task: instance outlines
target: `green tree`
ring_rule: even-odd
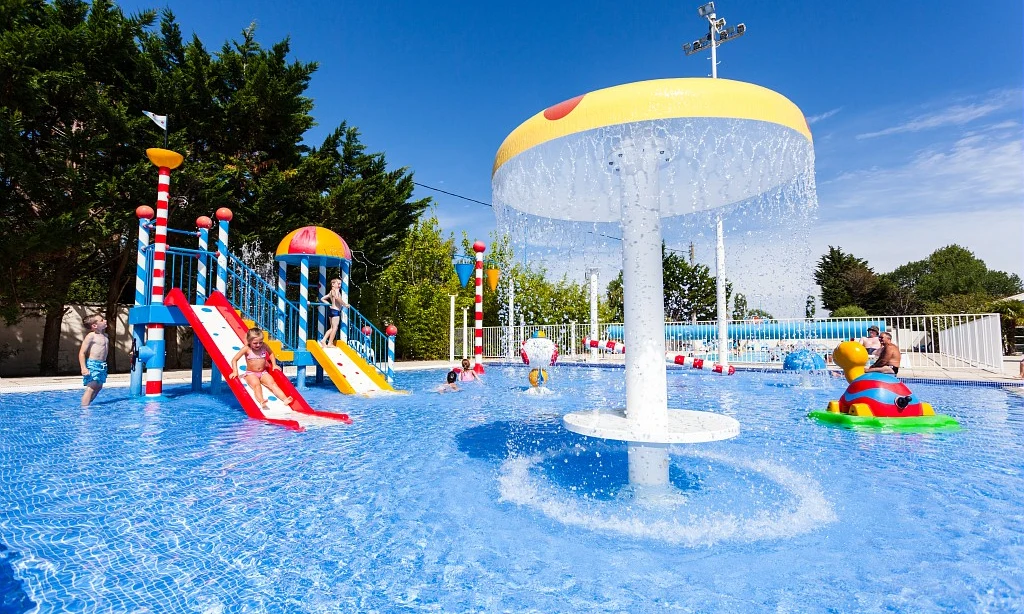
[[[620,322],[624,322],[624,301],[623,276],[621,270],[617,277],[611,280],[606,287],[606,304],[608,305],[609,317],[609,321]]]
[[[1015,346],[1014,339],[1017,327],[1024,326],[1024,301],[1014,300],[997,300],[989,304],[984,311],[998,313],[1000,316],[1004,354],[1011,354],[1015,352]]]
[[[663,245],[663,272],[665,321],[713,320],[717,318],[716,278],[711,275],[708,267],[701,264],[692,265],[683,257],[665,250]],[[618,277],[609,283],[607,294],[610,311],[617,316],[623,313],[622,276],[621,270]],[[726,285],[727,302],[732,291],[731,284]]]
[[[380,275],[364,289],[364,313],[375,322],[395,324],[399,331],[396,341],[396,355],[404,359],[438,359],[448,355],[448,328],[442,324],[448,322],[450,305],[449,295],[460,293],[459,283],[452,264],[455,240],[443,238],[435,215],[415,222],[405,237],[400,248]],[[458,307],[469,306],[464,299]]]
[[[982,284],[986,292],[994,298],[1004,298],[1024,292],[1024,285],[1018,275],[1014,274],[1009,274],[1002,271],[988,270],[983,280]]]
[[[805,305],[805,319],[812,319],[815,317],[816,309],[816,298],[812,295],[808,295]]]
[[[932,314],[956,314],[979,313],[984,312],[990,304],[991,300],[988,294],[982,293],[974,293],[972,294],[954,294],[943,296],[939,301],[932,301],[925,304],[925,313]]]
[[[833,311],[845,305],[854,305],[867,296],[873,287],[872,279],[873,273],[864,260],[843,252],[841,248],[830,246],[828,253],[822,256],[818,263],[814,273],[815,282],[821,287],[821,302],[826,309]]]
[[[264,49],[256,40],[253,25],[212,55],[196,36],[185,42],[170,10],[163,12],[158,31],[152,31],[153,11],[127,18],[109,1],[12,2],[0,7],[0,212],[14,223],[0,239],[0,310],[9,323],[19,318],[21,303],[40,303],[47,308],[41,371],[54,372],[64,304],[70,299],[106,302],[110,322],[117,303],[131,300],[137,205],[155,201],[157,174],[142,152],[162,141],[161,131],[140,113],[143,109],[170,115],[169,147],[185,155],[185,163],[171,175],[171,226],[188,228],[194,218],[226,205],[234,211],[232,245],[256,242],[273,247],[290,230],[310,223],[325,226],[344,236],[354,251],[352,302],[361,307],[360,287],[382,273],[429,199],[412,200],[412,176],[406,168],[389,169],[383,153],[368,153],[355,128],[343,123],[316,148],[303,144],[304,133],[314,125],[312,100],[305,95],[317,63],[291,61],[288,39]],[[194,240],[171,234],[169,242],[194,247]]]
[[[907,284],[906,278],[895,272],[883,274],[877,276],[875,285],[867,301],[866,309],[873,313],[891,315],[908,315],[921,313],[924,308],[913,287]]]
[[[55,374],[61,322],[73,283],[109,265],[103,248],[111,243],[130,211],[142,200],[140,170],[149,164],[140,158],[139,128],[147,120],[137,112],[147,102],[152,80],[138,43],[155,15],[149,11],[128,18],[108,0],[82,1],[66,0],[53,3],[36,2],[6,2],[0,12],[0,214],[7,224],[0,238],[0,309],[8,325],[19,319],[21,303],[41,303],[46,313],[40,369],[43,374]]]
[[[835,318],[842,318],[865,317],[868,315],[867,311],[861,307],[854,305],[850,305],[841,307],[832,311],[830,315]]]
[[[758,318],[762,320],[774,320],[774,316],[765,310],[755,308],[747,311],[747,317],[750,319],[754,318]]]
[[[988,271],[984,262],[975,257],[973,253],[957,245],[951,245],[934,251],[926,260],[924,267],[925,272],[919,279],[915,289],[923,301],[940,301],[943,297],[956,294],[962,295],[973,294],[985,291],[983,283]]]
[[[745,295],[741,293],[737,293],[733,302],[733,308],[732,319],[740,321],[747,319],[748,305]]]

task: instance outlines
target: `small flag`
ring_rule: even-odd
[[[158,125],[162,129],[166,131],[167,129],[167,116],[163,115],[157,115],[151,112],[147,111],[143,111],[143,113]]]

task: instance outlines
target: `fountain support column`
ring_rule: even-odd
[[[588,270],[590,287],[590,330],[589,339],[592,341],[598,341],[598,269],[592,268]],[[596,360],[598,351],[597,346],[591,346],[589,350],[591,362]]]
[[[626,394],[626,417],[634,433],[662,433],[667,428],[667,381],[665,363],[662,243],[657,172],[659,151],[664,152],[664,147],[651,138],[646,143],[625,145],[615,154],[620,156],[622,222],[624,319]],[[668,485],[668,463],[667,444],[628,442],[629,482],[635,485]]]
[[[716,292],[717,312],[718,364],[722,366],[724,372],[728,366],[729,358],[728,329],[728,309],[726,292],[725,253],[722,219],[718,215],[717,220],[716,263]]]

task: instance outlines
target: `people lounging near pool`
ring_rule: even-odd
[[[257,402],[261,407],[266,408],[269,402],[263,397],[263,385],[287,405],[291,405],[293,398],[284,394],[273,378],[271,372],[278,368],[272,352],[264,343],[264,332],[258,326],[249,329],[246,335],[246,347],[241,348],[232,360],[232,372],[229,379],[235,379],[239,377],[238,363],[244,355],[246,362],[246,371],[243,378],[253,391]]]
[[[482,378],[471,368],[471,364],[469,358],[464,358],[461,362],[461,370],[459,373],[459,380],[464,382],[473,381],[481,382]]]
[[[79,354],[79,360],[85,388],[81,401],[81,406],[86,407],[91,403],[102,388],[107,378],[107,359],[109,341],[105,333],[107,323],[103,316],[97,315],[92,315],[83,320],[88,331],[83,340]]]
[[[327,317],[330,325],[323,338],[320,339],[320,345],[326,347],[333,346],[338,329],[340,320],[341,310],[347,308],[348,304],[343,300],[340,292],[341,280],[337,278],[331,280],[331,288],[329,292],[319,300],[330,305],[327,309]]]
[[[441,393],[452,392],[457,392],[461,390],[458,387],[457,382],[459,375],[453,370],[447,373],[446,378],[446,383],[445,383],[438,387],[437,392]]]
[[[901,360],[901,355],[899,350],[896,345],[892,343],[891,333],[883,332],[878,337],[881,347],[872,366],[866,369],[865,372],[877,372],[897,375]]]
[[[868,328],[867,335],[869,336],[860,338],[859,342],[865,347],[870,357],[876,357],[881,348],[881,344],[879,339],[880,333],[879,326],[873,325]]]

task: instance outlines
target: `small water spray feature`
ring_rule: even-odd
[[[492,180],[494,205],[500,228],[513,235],[529,232],[531,237],[552,232],[561,220],[559,242],[570,247],[587,231],[615,230],[621,235],[626,359],[626,408],[618,410],[584,411],[565,415],[564,426],[575,433],[627,442],[630,485],[664,487],[669,483],[668,445],[727,439],[739,435],[739,424],[734,418],[709,412],[669,409],[667,402],[662,264],[663,221],[743,203],[767,193],[813,200],[813,153],[809,130],[800,109],[779,94],[751,84],[719,79],[667,79],[628,84],[600,90],[557,104],[526,121],[508,136],[497,153]]]

